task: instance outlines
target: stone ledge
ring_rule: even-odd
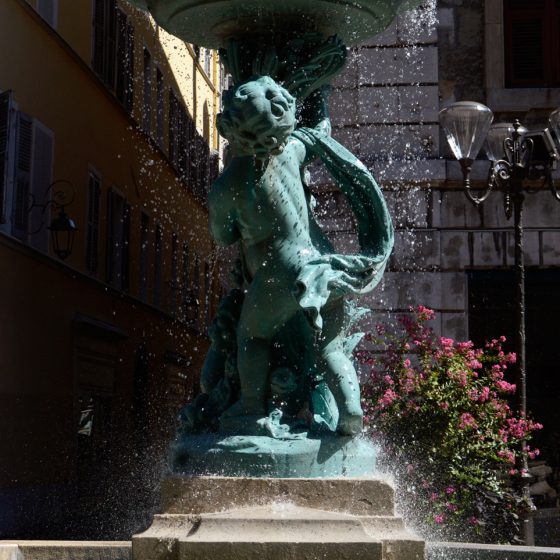
[[[560,560],[560,548],[516,546],[510,545],[498,545],[467,543],[426,542],[426,560]]]
[[[0,541],[0,560],[131,560],[132,556],[131,541]]]

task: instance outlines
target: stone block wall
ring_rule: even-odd
[[[503,107],[514,114],[534,125],[543,114],[543,92],[535,91],[531,103],[529,91],[517,92],[517,106],[510,91],[498,83],[503,71],[503,59],[488,51],[488,35],[500,22],[501,0],[437,0],[437,10],[421,9],[401,15],[387,31],[351,51],[347,70],[335,81],[330,103],[334,136],[357,155],[372,171],[384,189],[396,230],[395,250],[381,285],[362,301],[374,309],[376,318],[405,312],[409,307],[424,304],[439,312],[438,330],[444,335],[460,339],[468,339],[468,274],[469,270],[510,269],[513,265],[513,222],[504,216],[502,193],[494,192],[478,209],[466,199],[461,187],[462,174],[458,163],[452,159],[440,129],[438,114],[440,108],[456,101],[470,99],[485,103],[498,102],[496,120],[502,120]],[[527,267],[560,267],[560,203],[554,201],[548,191],[527,195],[525,206],[525,257]],[[322,225],[333,234],[338,249],[351,251],[357,248],[353,221],[341,195],[334,190],[329,177],[320,169],[313,169],[312,177],[317,188]],[[479,159],[473,167],[472,180],[480,185],[487,181],[489,162]],[[549,90],[546,98],[551,111],[560,99],[560,90]]]

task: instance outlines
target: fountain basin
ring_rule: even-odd
[[[266,38],[268,43],[271,36],[286,37],[312,32],[325,36],[337,35],[348,45],[354,45],[381,32],[388,27],[399,12],[414,8],[421,4],[422,0],[362,0],[355,2],[344,0],[210,0],[128,0],[136,7],[150,11],[156,22],[168,32],[188,42],[214,49],[224,47],[229,39]]]

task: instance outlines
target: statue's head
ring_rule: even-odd
[[[252,78],[227,91],[224,95],[223,112],[217,116],[217,124],[220,134],[227,139],[236,151],[261,158],[280,153],[283,149],[285,143],[294,129],[296,121],[296,100],[289,92],[268,76]]]

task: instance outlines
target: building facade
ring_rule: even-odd
[[[159,474],[177,411],[197,389],[198,373],[207,345],[206,328],[220,288],[217,276],[217,255],[207,228],[206,192],[218,171],[218,138],[214,123],[219,104],[221,74],[215,53],[175,39],[156,26],[150,18],[118,0],[6,0],[0,3],[0,287],[0,427],[0,538],[123,537],[140,528],[152,498],[150,481]],[[56,254],[49,226],[62,209],[77,225],[71,253],[63,260]]]
[[[418,10],[401,15],[387,31],[352,51],[345,73],[337,81],[330,99],[335,136],[361,158],[381,182],[393,215],[396,232],[395,250],[381,286],[367,300],[374,312],[374,320],[393,317],[420,303],[437,311],[435,330],[445,336],[461,340],[471,339],[478,343],[505,334],[511,351],[515,340],[513,221],[505,218],[502,193],[496,191],[477,209],[463,194],[461,168],[451,155],[439,125],[438,111],[456,101],[474,100],[489,106],[495,114],[494,122],[511,122],[517,118],[530,130],[547,128],[549,112],[560,106],[560,77],[558,68],[560,33],[558,6],[551,0],[436,0]],[[556,294],[560,281],[560,204],[548,190],[535,186],[526,196],[524,213],[527,305],[527,350],[528,406],[533,416],[546,426],[536,439],[544,460],[560,470],[560,418],[557,405],[560,394],[558,367],[560,357],[555,324],[560,308]],[[327,210],[323,222],[338,242],[351,249],[355,241],[352,223],[339,192],[333,192],[328,178],[319,168],[315,173],[316,192]],[[475,188],[486,185],[489,163],[482,152],[473,169]]]

